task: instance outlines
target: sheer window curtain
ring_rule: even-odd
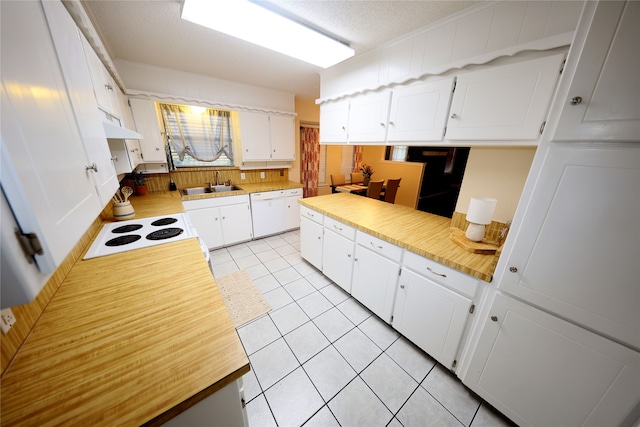
[[[307,127],[302,125],[300,129],[301,149],[301,175],[303,186],[303,197],[312,197],[318,195],[318,181],[320,165],[320,156],[319,129],[314,127]]]
[[[354,150],[353,169],[354,172],[360,172],[360,167],[362,166],[363,150],[363,146],[354,146]]]
[[[196,112],[191,107],[172,104],[159,104],[164,120],[168,139],[172,149],[177,155],[180,160],[184,160],[185,156],[204,162],[214,162],[223,155],[233,160],[231,133],[231,123],[230,112],[208,108]]]

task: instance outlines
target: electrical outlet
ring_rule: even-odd
[[[6,335],[10,329],[15,323],[16,319],[12,312],[11,308],[7,308],[0,311],[0,324],[2,333]]]
[[[246,175],[243,171],[241,174],[241,180],[245,180],[246,179]]]
[[[260,178],[263,179],[265,178],[265,172],[261,171],[263,172],[260,172]]]

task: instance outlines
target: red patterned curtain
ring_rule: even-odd
[[[318,192],[318,179],[320,163],[319,129],[314,127],[306,127],[303,125],[300,130],[301,148],[301,177],[303,185],[303,197],[308,197],[317,196]]]
[[[363,150],[363,146],[354,146],[354,166],[353,171],[355,172],[359,172],[360,168],[362,165]]]

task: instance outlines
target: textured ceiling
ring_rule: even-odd
[[[319,98],[320,68],[225,35],[180,19],[182,0],[89,0],[82,2],[112,58],[134,61],[288,92],[307,99]],[[291,0],[260,2],[271,8],[349,44],[356,52],[356,56],[419,28],[440,20],[461,10],[479,3],[479,1],[393,1]]]

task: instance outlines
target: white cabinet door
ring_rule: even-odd
[[[270,131],[271,153],[271,160],[288,161],[293,161],[295,158],[295,121],[294,117],[288,116],[282,116],[272,115],[269,117]]]
[[[140,99],[130,98],[129,101],[131,105],[136,131],[144,137],[140,142],[140,146],[144,163],[166,163],[167,161],[163,133],[154,101]]]
[[[231,245],[239,242],[251,240],[252,234],[252,224],[250,208],[248,203],[241,204],[238,204],[220,207],[220,214],[221,218],[224,243],[225,246]]]
[[[119,120],[123,117],[119,98],[120,90],[93,48],[82,34],[81,36],[82,46],[86,63],[89,69],[95,98],[98,108]]]
[[[39,269],[46,274],[51,273],[64,259],[99,214],[103,206],[97,194],[91,170],[85,170],[89,164],[59,62],[40,3],[36,2],[1,2],[2,62],[1,66],[2,92],[1,158],[2,187],[23,231],[37,233],[44,248],[44,254],[35,256]]]
[[[340,100],[326,102],[320,105],[320,143],[325,144],[332,144],[341,143],[346,144],[348,141],[349,99],[344,99]]]
[[[270,154],[270,132],[269,115],[246,112],[240,112],[240,120],[242,155],[243,161],[266,161],[271,159]]]
[[[399,282],[395,305],[393,312],[393,327],[415,344],[441,363],[446,367],[451,368],[460,344],[468,316],[471,304],[471,300],[407,269],[403,269]]]
[[[400,268],[399,264],[381,256],[374,252],[360,245],[356,245],[352,286],[351,294],[355,298],[386,322],[391,324],[391,319],[394,303],[394,299]]]
[[[302,189],[296,189],[294,190],[289,190],[285,193],[287,194],[286,201],[286,205],[285,224],[286,230],[290,230],[295,229],[300,227],[300,205],[298,200],[302,198]]]
[[[393,90],[389,117],[387,139],[388,143],[423,141],[438,141],[443,139],[452,92],[455,79],[451,77],[431,82],[421,82]]]
[[[66,84],[71,103],[85,149],[89,165],[93,167],[91,174],[95,182],[95,186],[103,206],[110,202],[119,184],[99,112],[93,95],[91,78],[83,54],[81,36],[73,20],[64,7],[60,2],[42,2],[43,6],[60,65]]]
[[[339,235],[331,230],[325,229],[323,247],[323,274],[349,293],[351,293],[351,286],[353,266],[354,260],[355,242]]]
[[[546,154],[538,180],[521,222],[523,226],[518,229],[511,252],[503,255],[508,257],[508,265],[498,285],[500,289],[590,328],[640,348],[640,294],[638,290],[638,261],[640,257],[640,229],[637,225],[640,214],[640,144],[608,144],[582,148],[572,145],[553,146]]]
[[[563,53],[551,56],[459,74],[450,110],[450,117],[447,124],[446,139],[459,140],[537,140],[555,89],[564,55]]]
[[[113,163],[114,163],[117,174],[123,174],[132,172],[142,161],[140,154],[140,148],[138,140],[132,140],[110,139],[108,141]]]
[[[640,59],[638,52],[638,42],[640,38],[640,3],[636,1],[620,2],[603,1],[598,3],[594,18],[576,67],[576,73],[571,83],[554,140],[605,141],[638,141],[640,136]]]
[[[303,216],[301,217],[300,230],[300,246],[301,256],[319,270],[322,270],[323,260],[323,227],[321,223],[320,224],[309,219]]]
[[[350,102],[348,133],[348,139],[349,143],[381,143],[385,142],[387,133],[387,127],[390,99],[390,91],[384,91],[382,92],[362,94],[353,97]]]
[[[214,207],[216,208],[208,208],[192,210],[187,211],[190,221],[197,231],[199,237],[204,241],[207,248],[212,249],[218,248],[224,246],[224,241],[221,217],[220,212],[220,208]]]
[[[490,314],[481,332],[480,343],[473,356],[468,372],[463,379],[464,383],[520,426],[587,426],[620,425],[628,413],[640,400],[640,353],[618,344],[511,298],[498,294],[491,307]]]

